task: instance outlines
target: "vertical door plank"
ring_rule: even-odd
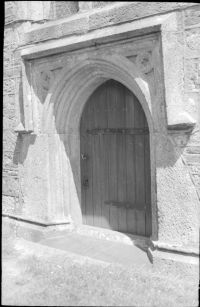
[[[145,220],[145,210],[136,210],[136,220],[137,234],[140,235],[145,236],[145,227],[146,229]]]
[[[134,209],[134,205],[136,201],[136,188],[135,167],[135,143],[134,136],[132,135],[126,135],[126,157],[127,181],[127,185],[126,189],[127,193],[127,199],[130,203],[131,204],[131,208],[127,210],[127,229],[128,233],[136,233],[137,230],[136,225],[136,213]],[[132,93],[128,90],[126,90],[126,95],[125,99],[126,103],[126,128],[133,128],[134,126],[134,113],[135,115],[134,108],[134,101]]]
[[[86,208],[85,206],[86,202],[86,198],[85,191],[82,186],[83,179],[83,175],[86,171],[86,167],[81,158],[81,154],[80,155],[81,176],[81,201],[82,219],[84,225],[86,222]],[[80,153],[84,152],[87,142],[87,138],[85,134],[86,129],[85,124],[84,117],[82,116],[80,123]]]
[[[126,135],[126,158],[127,178],[127,199],[129,203],[130,201],[131,207],[127,211],[127,231],[130,233],[136,233],[137,229],[136,224],[136,214],[134,206],[136,200],[136,196],[135,173],[135,150],[134,137],[130,135]]]
[[[124,203],[127,201],[126,188],[126,150],[125,141],[126,135],[124,134],[118,134],[117,137],[117,201],[120,203]],[[125,119],[126,111],[125,96],[125,92],[126,90],[124,86],[120,85],[120,87],[117,83],[117,89],[116,102],[117,106],[116,123],[117,127],[122,128],[126,127]],[[126,232],[127,232],[126,209],[125,205],[118,208],[118,227],[119,231]]]
[[[109,177],[109,156],[110,144],[110,140],[109,136],[105,135],[101,135],[100,138],[100,148],[102,160],[102,164],[103,164],[100,171],[101,171],[102,186],[102,194],[101,198],[102,202],[102,227],[110,229],[110,206],[105,203],[105,202],[109,200],[109,192],[110,188]]]
[[[86,195],[85,191],[82,186],[83,178],[83,174],[87,173],[86,172],[86,167],[81,158],[80,164],[81,162],[81,204],[82,214],[82,218],[83,224],[86,224]],[[86,143],[87,143],[87,139],[85,135],[82,135],[81,138],[81,142],[80,151],[83,152],[85,151]]]
[[[87,154],[88,158],[89,159],[84,160],[82,160],[86,162],[86,166],[87,170],[83,175],[84,179],[88,179],[89,183],[89,187],[85,189],[83,186],[81,187],[86,190],[85,191],[86,199],[86,205],[85,203],[86,211],[86,223],[93,226],[94,225],[94,221],[93,217],[94,215],[93,200],[93,136],[88,134],[86,131],[87,141],[88,139],[87,148],[85,148],[85,153]],[[84,119],[86,123],[86,127],[87,129],[91,129],[92,128],[94,124],[93,120],[94,114],[94,110],[93,106],[92,99],[89,99],[88,103],[88,107],[87,105],[85,106],[89,108],[88,109],[84,118]]]
[[[145,135],[145,194],[146,212],[146,236],[150,237],[149,236],[151,235],[152,227],[151,208],[151,182],[150,163],[150,142],[149,135]],[[148,127],[146,120],[145,121],[145,127]]]
[[[117,188],[118,196],[117,200],[122,203],[127,201],[126,190],[126,159],[125,140],[125,135],[118,135],[117,138],[117,160],[118,168],[117,177],[118,179],[117,184]],[[125,206],[123,207],[119,207],[118,210],[118,225],[119,231],[125,232],[127,231],[126,212],[126,208]]]
[[[99,150],[100,146],[100,136],[98,135],[94,135],[93,138],[93,197],[94,217],[94,225],[98,227],[102,226],[101,225],[101,213],[102,215],[101,208],[101,187],[100,168],[101,170],[100,161],[100,154]]]
[[[110,228],[110,206],[105,204],[106,200],[109,200],[109,156],[110,144],[109,137],[106,135],[102,134],[101,136],[100,134],[100,148],[101,166],[100,170],[101,184],[101,198],[102,216],[101,225],[105,228]],[[101,109],[99,116],[101,122],[101,126],[99,127],[107,128],[108,126],[108,96],[107,98],[108,92],[108,87],[107,85],[103,87],[100,97]]]
[[[101,211],[101,184],[100,171],[101,167],[100,146],[100,137],[97,133],[97,135],[93,135],[93,196],[94,218],[94,225],[98,227],[102,226],[101,225],[101,216],[102,212]],[[102,89],[100,87],[95,93],[93,96],[93,111],[94,109],[93,118],[94,124],[93,128],[99,128],[103,123],[101,122],[102,118],[101,113],[102,115],[101,109],[102,107],[100,99]]]
[[[114,134],[113,135],[109,135],[110,142],[109,159],[109,201],[116,201],[117,199],[117,169],[118,165],[117,160],[117,136],[118,135]],[[112,81],[108,83],[108,93],[107,97],[108,101],[108,128],[117,128],[118,126],[119,119],[121,115],[120,113],[120,109],[117,103],[117,96],[119,92],[116,83]],[[114,230],[118,230],[118,211],[117,207],[111,205],[110,208],[110,224],[112,229]]]
[[[137,233],[142,235],[145,234],[145,215],[141,210],[145,210],[145,180],[144,159],[144,135],[136,135],[135,138],[135,150],[136,178],[136,203],[137,207],[140,211],[137,211],[136,215],[137,221]],[[135,97],[135,127],[138,128],[144,128],[144,114],[142,109]]]
[[[128,208],[127,215],[127,231],[130,233],[137,233],[136,218],[135,204],[136,200],[136,173],[135,168],[136,170],[135,159],[135,143],[134,136],[128,135],[126,137],[126,154],[127,182],[127,198],[128,202],[130,202],[131,206],[129,210]]]
[[[109,152],[109,197],[108,201],[113,202],[111,201],[116,201],[117,193],[117,161],[116,157],[117,145],[116,139],[117,139],[116,135],[111,135],[113,136],[109,136],[110,149]],[[111,204],[110,207],[110,225],[113,230],[118,230],[118,212],[116,207]]]
[[[84,179],[84,176],[88,176],[88,171],[87,173],[88,168],[87,161],[82,159],[80,154],[81,173],[81,202],[82,214],[83,224],[85,224],[87,223],[86,218],[87,214],[86,207],[86,188],[85,190],[82,184]],[[81,117],[80,130],[80,153],[83,154],[84,154],[87,152],[88,155],[87,147],[88,149],[88,138],[86,133],[87,127],[87,121],[85,120],[88,116],[88,109],[89,111],[88,104],[85,107],[82,118]]]

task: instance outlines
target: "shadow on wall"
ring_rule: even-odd
[[[13,163],[18,164],[23,164],[26,159],[26,158],[28,154],[29,146],[34,144],[37,136],[34,134],[19,134],[17,137],[16,145],[15,147],[13,159]]]
[[[173,167],[179,159],[182,156],[186,146],[190,139],[192,132],[192,131],[185,132],[183,131],[177,132],[179,131],[168,132],[167,130],[166,134],[160,134],[157,142],[155,150],[156,150],[156,166],[159,168],[166,168]]]

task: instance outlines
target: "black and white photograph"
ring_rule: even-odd
[[[199,307],[199,237],[200,215],[200,4],[196,2],[94,1],[4,1],[3,42],[3,62],[2,189],[2,261],[1,304],[5,306],[114,306],[151,307]]]

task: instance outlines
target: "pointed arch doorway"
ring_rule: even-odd
[[[145,115],[141,106],[138,100],[132,92],[120,83],[114,80],[108,80],[96,89],[87,101],[82,114],[80,126],[81,188],[81,205],[83,220],[83,224],[106,228],[126,233],[147,236],[151,236],[151,199],[150,166],[149,131]]]

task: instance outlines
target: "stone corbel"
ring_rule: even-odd
[[[170,123],[169,123],[167,128],[169,133],[177,133],[181,132],[190,133],[194,128],[196,123],[194,119],[186,112],[181,112],[177,114],[174,114],[173,119]]]
[[[23,124],[20,122],[14,130],[14,131],[20,135],[23,134],[28,134],[33,133],[33,130],[27,130],[25,129]]]

